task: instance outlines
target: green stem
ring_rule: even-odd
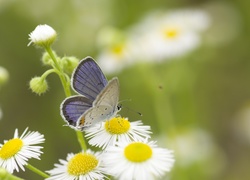
[[[40,170],[29,164],[27,164],[26,167],[37,174],[38,174],[43,177],[46,178],[50,177],[49,176],[49,175],[45,173]]]
[[[64,90],[66,97],[67,97],[71,96],[70,85],[70,78],[66,75],[65,74],[63,71],[63,70],[60,65],[59,65],[57,60],[53,52],[50,47],[47,47],[45,48],[48,53],[51,57],[54,63],[54,68],[59,72],[56,72],[59,76],[64,89]],[[84,149],[84,152],[87,148],[82,132],[76,130],[76,135],[79,143],[83,151]]]
[[[58,74],[57,70],[53,69],[50,69],[48,70],[44,73],[43,74],[41,77],[43,80],[50,74],[53,73],[57,73]]]
[[[171,91],[167,89],[169,87],[163,87],[163,89],[160,89],[156,87],[158,86],[157,81],[162,79],[162,74],[167,73],[165,72],[161,72],[161,70],[159,70],[157,65],[147,64],[143,64],[142,66],[138,68],[140,71],[141,77],[144,79],[146,87],[145,88],[149,89],[152,94],[153,100],[154,105],[153,105],[156,118],[157,126],[161,133],[164,132],[169,132],[165,130],[173,129],[175,125],[173,111],[171,103],[170,95]],[[151,73],[149,77],[148,72],[152,72]],[[168,83],[164,82],[162,83],[164,83]]]
[[[155,103],[154,108],[155,106],[156,117],[159,125],[160,131],[161,133],[166,132],[170,132],[168,131],[174,129],[175,125],[174,119],[173,110],[171,103],[170,92],[168,91],[163,90],[162,89],[163,93],[158,92],[155,92],[154,103]]]
[[[82,149],[82,150],[86,151],[87,149],[87,148],[83,135],[81,131],[76,130],[76,133],[78,141]]]
[[[55,69],[56,69],[60,72],[59,77],[63,86],[66,97],[69,97],[71,95],[70,86],[70,82],[68,82],[68,81],[61,67],[58,63],[56,58],[53,52],[50,47],[47,47],[45,48],[48,53],[52,59],[54,63]]]

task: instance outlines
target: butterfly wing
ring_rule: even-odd
[[[77,129],[82,130],[84,130],[86,128],[90,127],[90,126],[108,119],[112,118],[112,116],[114,116],[113,108],[110,106],[95,106],[97,107],[93,107],[86,111],[86,113],[82,116],[80,118],[78,122],[77,123]]]
[[[67,98],[62,102],[61,107],[61,115],[68,124],[72,127],[76,127],[78,119],[89,109],[93,106],[92,105],[93,101],[88,99],[88,98],[81,96],[74,96]]]
[[[79,120],[77,123],[78,128],[83,130],[84,128],[94,124],[111,118],[114,117],[119,110],[118,104],[119,96],[119,82],[117,78],[113,78],[113,79],[109,81],[108,85],[104,88],[93,103],[93,107],[87,110]]]
[[[95,61],[90,57],[87,57],[81,61],[75,70],[72,75],[72,86],[74,90],[84,96],[93,101],[95,100],[97,96],[103,89],[107,84],[108,83],[106,78],[102,71]]]
[[[93,101],[93,106],[103,105],[115,107],[117,106],[119,98],[119,81],[117,77],[114,77],[109,81],[107,86],[103,89],[96,98],[94,102]]]

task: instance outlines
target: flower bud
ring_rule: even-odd
[[[30,33],[29,36],[30,44],[29,42],[28,47],[31,43],[35,43],[33,44],[43,47],[48,47],[53,43],[57,36],[57,34],[55,30],[51,27],[45,24],[46,25],[38,25],[35,29],[35,30]]]
[[[61,63],[62,61],[62,66],[64,70],[67,74],[71,74],[75,68],[78,64],[79,63],[79,59],[78,59],[75,57],[63,57]]]
[[[47,79],[45,79],[41,77],[35,77],[33,78],[32,78],[29,84],[30,88],[32,91],[33,92],[39,95],[40,95],[44,93],[48,90],[48,84],[46,80]]]

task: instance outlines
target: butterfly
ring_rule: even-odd
[[[87,128],[95,124],[112,118],[116,116],[117,112],[119,112],[122,106],[118,104],[119,96],[119,82],[117,76],[108,81],[100,68],[93,58],[87,57],[80,61],[78,65],[75,69],[72,75],[71,80],[71,84],[74,91],[80,95],[71,96],[67,98],[62,102],[60,107],[61,115],[68,125],[73,128],[82,131]]]

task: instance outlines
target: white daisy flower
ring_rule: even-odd
[[[90,128],[85,130],[86,134],[86,138],[90,139],[89,144],[105,149],[107,146],[114,145],[117,141],[126,143],[134,141],[141,141],[146,138],[150,138],[150,126],[143,126],[141,121],[129,122],[127,118],[117,117],[116,117],[102,123],[100,128],[100,124],[96,124],[96,125]]]
[[[174,158],[171,150],[160,148],[156,146],[155,142],[149,142],[148,143],[146,139],[144,142],[142,141],[127,143],[120,143],[118,142],[116,146],[109,146],[106,151],[103,155],[103,161],[108,172],[116,178],[120,180],[128,180],[126,179],[140,180],[144,179],[151,180],[162,177],[166,172],[170,171],[172,167],[174,162]]]
[[[30,33],[29,36],[30,44],[29,42],[28,46],[32,43],[39,46],[46,47],[50,46],[54,41],[56,39],[57,35],[56,31],[51,27],[45,24],[43,25],[38,25],[35,29],[35,30]]]
[[[24,166],[28,164],[27,163],[28,159],[33,158],[39,159],[40,160],[39,156],[43,153],[39,150],[43,148],[44,147],[39,146],[35,146],[35,144],[39,144],[44,142],[45,141],[44,136],[38,132],[34,131],[31,131],[27,132],[28,128],[27,127],[20,137],[19,137],[17,128],[14,134],[14,138],[7,141],[4,141],[4,144],[0,144],[0,167],[1,167],[5,168],[8,172],[13,173],[14,170],[19,171],[19,167],[24,171],[25,171]]]
[[[77,154],[69,153],[67,156],[67,160],[63,160],[61,159],[59,160],[60,164],[55,164],[55,168],[51,170],[47,171],[51,176],[45,180],[94,180],[98,179],[100,180],[105,178],[106,177],[103,172],[103,167],[102,162],[100,158],[101,153],[95,153],[90,150],[85,151],[87,152],[81,152]]]
[[[126,67],[127,67],[133,64],[133,55],[131,54],[134,44],[129,39],[125,33],[114,28],[109,27],[105,27],[100,31],[98,35],[97,40],[98,45],[101,50],[99,55],[97,58],[97,60],[105,73],[110,74],[119,72]]]
[[[165,13],[161,12],[155,12],[150,14],[140,23],[130,30],[133,35],[135,40],[137,38],[137,47],[136,56],[140,59],[144,60],[157,61],[161,61],[167,58],[182,55],[194,49],[200,44],[201,40],[200,32],[206,29],[209,25],[210,20],[208,15],[205,12],[196,10],[179,10]]]
[[[168,21],[176,22],[177,23],[184,28],[187,29],[199,32],[204,31],[211,25],[211,19],[209,14],[205,11],[197,9],[180,9],[178,10],[173,10],[167,13],[162,15],[162,18]]]

